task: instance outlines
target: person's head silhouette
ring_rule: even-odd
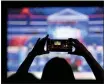
[[[45,66],[43,72],[41,80],[46,81],[56,81],[54,82],[58,81],[60,82],[65,81],[63,82],[75,80],[73,72],[71,66],[67,63],[65,59],[56,57],[56,58],[51,59]]]

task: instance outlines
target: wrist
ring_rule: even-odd
[[[92,57],[92,54],[90,52],[86,52],[85,57],[84,55],[85,58],[90,57]]]

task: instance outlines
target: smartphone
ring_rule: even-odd
[[[60,39],[56,40],[58,39],[48,39],[47,44],[47,51],[53,51],[58,52],[56,51],[61,52],[67,52],[72,51],[72,47],[68,39],[64,40],[66,39],[63,40],[63,39],[58,40]]]

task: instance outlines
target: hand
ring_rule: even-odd
[[[86,54],[90,54],[90,53],[85,46],[76,39],[74,39],[70,38],[69,41],[71,42],[72,46],[76,47],[75,48],[75,51],[74,52],[70,52],[68,53],[76,55],[85,56]]]
[[[35,55],[33,54],[38,55],[47,54],[49,52],[45,51],[44,52],[44,47],[46,42],[48,38],[48,34],[47,36],[41,39],[39,38],[36,43],[34,47],[30,53],[31,54],[32,54]]]

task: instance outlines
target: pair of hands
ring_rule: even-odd
[[[68,40],[72,43],[70,44],[75,47],[75,51],[73,52],[68,53],[70,54],[82,56],[84,56],[84,55],[89,53],[89,52],[83,44],[81,43],[76,39],[69,38],[71,39]],[[48,34],[47,36],[41,39],[39,38],[36,43],[34,47],[30,53],[38,55],[47,54],[50,52],[45,51],[44,48],[46,42],[48,38]]]

